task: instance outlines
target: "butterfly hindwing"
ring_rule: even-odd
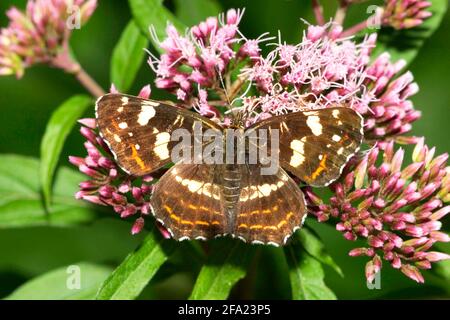
[[[189,239],[209,239],[215,236],[225,234],[228,227],[228,220],[223,210],[223,200],[220,185],[214,181],[218,180],[214,177],[218,173],[216,165],[194,164],[176,164],[165,174],[161,178],[156,185],[151,198],[152,211],[158,221],[162,223],[169,231],[174,239],[180,240]]]
[[[178,141],[171,141],[171,135],[174,130],[182,128],[192,133],[194,124],[200,124],[203,130],[207,129],[222,130],[217,124],[195,113],[156,101],[120,94],[107,94],[98,100],[96,106],[96,115],[98,127],[102,137],[107,143],[121,168],[130,174],[140,176],[151,172],[171,162],[171,150]]]
[[[283,169],[279,168],[276,174],[268,175],[261,174],[261,166],[257,164],[242,165],[241,176],[241,188],[239,200],[237,206],[235,224],[233,234],[246,242],[255,243],[279,245],[285,244],[289,237],[302,225],[303,221],[307,214],[304,196],[297,184],[289,176]]]
[[[272,130],[277,129],[279,133],[279,157],[280,165],[309,185],[318,187],[328,185],[339,177],[343,168],[351,156],[355,154],[359,148],[363,138],[363,119],[359,114],[347,107],[331,107],[327,108],[301,112],[297,112],[269,118],[253,125],[247,131],[262,129]]]

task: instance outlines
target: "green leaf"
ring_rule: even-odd
[[[104,266],[87,263],[80,263],[73,265],[60,268],[41,275],[23,284],[5,299],[14,300],[84,300],[93,298],[100,285],[112,270],[111,268]],[[79,276],[79,283],[76,277]]]
[[[314,234],[312,230],[306,228],[302,228],[295,236],[297,237],[307,252],[316,259],[322,263],[329,266],[334,270],[343,278],[343,273],[340,267],[336,263],[331,256],[327,253],[323,244],[319,238]]]
[[[54,111],[48,123],[43,137],[41,143],[41,156],[40,179],[45,203],[47,207],[50,205],[51,199],[51,192],[54,174],[65,140],[78,120],[83,114],[92,101],[90,97],[83,95],[78,95],[72,97],[66,101]]]
[[[284,248],[289,268],[289,274],[291,283],[292,297],[295,300],[319,300],[323,299],[327,300],[336,299],[334,293],[328,288],[324,282],[324,272],[321,263],[309,254],[296,238],[289,246]]]
[[[54,200],[48,209],[49,214],[47,215],[39,190],[39,161],[33,158],[15,155],[0,155],[0,228],[24,227],[45,225],[60,226],[65,226],[89,222],[93,220],[97,215],[85,202],[75,200],[74,195],[77,189],[78,183],[82,181],[83,176],[77,172],[66,168],[62,168],[58,170],[55,181],[55,191]]]
[[[127,92],[130,88],[143,61],[145,56],[145,51],[144,49],[148,47],[149,41],[143,34],[133,19],[131,20],[123,32],[120,39],[113,52],[111,63],[111,80],[112,82],[120,92]]]
[[[175,4],[176,8],[175,12],[177,17],[183,22],[187,25],[191,26],[197,24],[206,18],[212,16],[216,16],[222,12],[221,5],[215,0],[175,0]]]
[[[385,28],[381,29],[378,35],[378,40],[372,56],[376,57],[385,51],[389,52],[393,61],[404,59],[408,64],[412,62],[425,42],[434,32],[439,26],[447,11],[448,0],[432,0],[432,6],[426,10],[432,12],[433,15],[429,18],[425,20],[423,24],[414,28],[401,30],[396,30],[392,28]]]
[[[184,31],[187,27],[179,21],[176,18],[162,3],[162,0],[129,0],[129,3],[133,17],[141,30],[146,35],[148,35],[154,46],[160,53],[162,50],[150,35],[149,28],[152,26],[158,39],[161,41],[167,37],[165,31],[168,23],[173,24],[180,32],[184,34]]]
[[[171,254],[174,247],[174,241],[164,240],[157,230],[155,228],[144,240],[141,246],[133,253],[129,255],[120,265],[105,281],[97,294],[96,299],[101,300],[133,299],[137,297]]]
[[[219,300],[226,299],[235,284],[246,275],[247,268],[254,254],[254,247],[236,240],[231,242],[229,239],[221,239],[211,242],[211,255],[199,274],[189,299],[196,300]]]

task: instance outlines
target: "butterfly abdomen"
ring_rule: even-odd
[[[236,212],[237,204],[239,200],[241,189],[241,181],[242,173],[241,175],[240,165],[230,164],[223,165],[223,170],[218,170],[222,172],[222,176],[220,177],[221,183],[221,189],[224,202],[224,210],[228,217],[228,227],[233,229]]]

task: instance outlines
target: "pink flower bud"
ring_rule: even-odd
[[[141,217],[137,219],[136,220],[132,227],[131,231],[132,235],[134,235],[140,233],[144,226],[145,222],[145,220]]]

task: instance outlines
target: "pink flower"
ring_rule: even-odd
[[[433,14],[425,9],[431,6],[431,2],[427,1],[419,0],[385,0],[385,5],[382,12],[382,23],[386,26],[390,26],[396,29],[406,29],[415,27],[423,23],[424,20],[430,17]]]
[[[360,159],[354,158],[338,181],[331,186],[334,193],[328,204],[324,202],[314,194],[310,188],[306,189],[310,204],[310,211],[321,221],[326,221],[331,218],[338,219],[336,229],[341,232],[347,240],[367,239],[367,247],[353,249],[349,254],[353,256],[366,256],[371,259],[366,267],[366,275],[369,282],[381,267],[381,257],[394,268],[399,269],[407,276],[418,282],[424,282],[419,269],[431,269],[431,263],[450,258],[449,255],[429,250],[435,242],[450,242],[450,236],[440,231],[441,225],[440,220],[450,212],[449,199],[450,182],[449,167],[446,167],[447,153],[434,158],[434,149],[429,149],[421,138],[415,146],[412,159],[413,163],[402,168],[404,152],[401,148],[394,152],[394,142],[386,143],[384,151],[376,146]],[[381,154],[383,161],[379,166],[377,160]]]
[[[80,171],[89,177],[89,179],[79,184],[80,190],[76,194],[76,198],[85,200],[100,205],[111,206],[118,215],[122,218],[127,218],[132,217],[136,219],[131,231],[132,235],[138,233],[144,228],[144,217],[151,213],[149,199],[152,189],[153,176],[149,175],[138,178],[130,176],[121,170],[115,162],[113,157],[107,146],[98,133],[95,119],[82,119],[78,121],[82,124],[80,131],[86,140],[84,145],[87,151],[87,155],[83,158],[70,156],[69,161],[74,165],[78,167]],[[150,86],[145,86],[138,95],[143,98],[149,98],[150,92]],[[113,85],[110,92],[114,93],[118,92]]]
[[[342,104],[357,110],[365,119],[365,140],[372,142],[396,139],[402,142],[415,143],[416,139],[403,136],[411,130],[411,124],[420,117],[420,112],[415,110],[409,98],[417,92],[418,88],[410,72],[401,73],[405,63],[401,60],[393,64],[387,52],[381,55],[372,63],[370,63],[370,54],[376,40],[375,36],[369,36],[360,45],[348,39],[339,38],[339,26],[329,24],[324,26],[310,26],[305,34],[301,43],[295,46],[280,44],[264,58],[259,58],[254,65],[243,69],[241,76],[253,82],[259,90],[259,94],[244,100],[244,107],[255,115],[252,122],[260,120],[259,113],[266,113],[276,115],[305,108],[315,108],[338,104]]]
[[[28,0],[25,13],[14,7],[8,10],[7,15],[10,20],[8,27],[1,29],[0,34],[0,75],[14,74],[18,77],[22,76],[25,68],[37,63],[47,63],[53,66],[61,68],[69,72],[75,72],[78,67],[76,63],[72,61],[69,55],[68,42],[73,29],[81,27],[89,19],[97,5],[97,0]]]
[[[160,47],[165,51],[159,59],[151,56],[148,61],[157,76],[156,86],[174,93],[179,101],[184,102],[185,107],[200,105],[203,115],[213,117],[220,113],[211,103],[206,107],[205,103],[201,100],[200,91],[213,90],[219,93],[223,105],[227,104],[226,94],[223,89],[225,80],[233,70],[229,69],[232,60],[233,66],[248,59],[249,63],[260,56],[259,43],[267,39],[248,40],[243,38],[238,31],[238,26],[244,12],[232,9],[225,15],[218,18],[214,17],[207,18],[204,22],[192,27],[185,35],[181,35],[172,24],[168,26],[166,31],[168,37],[159,43]]]

